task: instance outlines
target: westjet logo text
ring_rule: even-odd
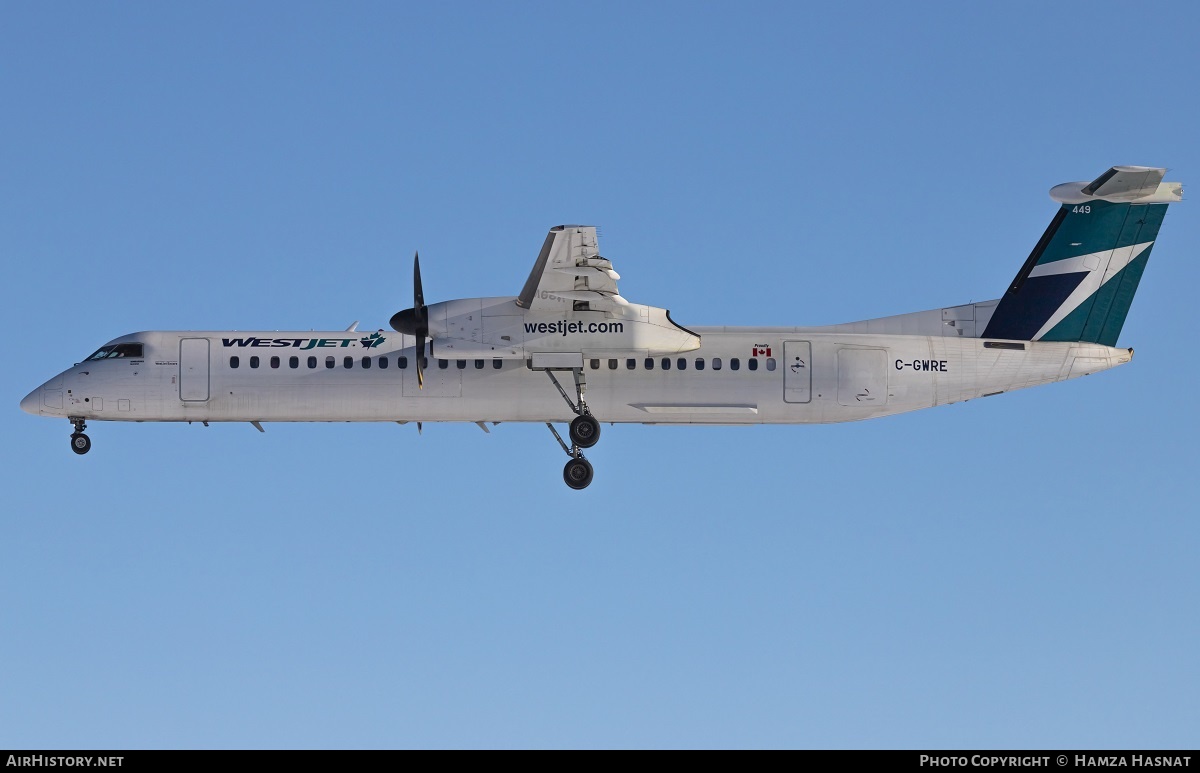
[[[560,320],[556,322],[544,323],[524,323],[526,334],[558,334],[564,337],[570,333],[623,333],[623,322],[612,322],[586,323],[579,321]]]
[[[373,348],[379,346],[387,339],[378,333],[373,333],[360,339],[350,338],[260,338],[256,337],[236,338],[222,338],[224,347],[291,347],[306,350],[314,348],[337,348],[354,346],[360,344],[365,348]]]

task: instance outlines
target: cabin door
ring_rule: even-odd
[[[808,403],[811,399],[811,344],[807,341],[785,341],[783,366],[784,370],[784,401],[791,403]]]
[[[179,367],[180,371],[180,397],[182,401],[196,402],[207,401],[209,397],[209,340],[204,338],[185,338],[180,341]]]

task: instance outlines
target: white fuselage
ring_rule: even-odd
[[[360,332],[152,332],[124,336],[112,343],[137,342],[144,346],[143,357],[86,361],[73,366],[32,392],[21,404],[27,412],[89,420],[246,422],[381,421],[569,422],[574,414],[545,373],[531,369],[529,359],[428,359],[423,388],[418,388],[412,337],[388,332],[383,343],[366,349]],[[866,419],[952,403],[1088,374],[1129,362],[1133,351],[1086,343],[991,341],[970,337],[842,332],[834,328],[708,328],[691,328],[702,340],[700,348],[667,356],[623,353],[584,359],[585,398],[592,413],[600,422],[662,424],[830,423]],[[575,392],[570,371],[556,374],[568,392]]]
[[[1069,183],[1051,190],[1061,207],[1001,298],[824,327],[683,327],[664,308],[633,303],[618,292],[619,273],[600,252],[595,226],[552,226],[519,295],[454,299],[426,305],[418,255],[413,260],[413,305],[392,315],[389,331],[281,332],[144,332],[118,338],[32,392],[20,404],[26,412],[68,418],[72,424],[71,447],[76,454],[89,453],[88,420],[250,422],[262,431],[261,422],[476,422],[545,422],[568,457],[563,478],[573,490],[588,487],[595,471],[582,452],[598,442],[602,423],[683,424],[798,424],[854,421],[944,405],[1081,376],[1128,363],[1134,352],[1114,347],[1168,205],[1183,198],[1179,183],[1162,183],[1163,168],[1120,166],[1089,182]],[[569,446],[552,424],[569,421]]]

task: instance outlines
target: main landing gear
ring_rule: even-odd
[[[582,449],[592,447],[598,442],[600,434],[600,424],[591,414],[584,399],[586,384],[582,369],[572,369],[576,388],[577,401],[572,401],[550,369],[546,370],[547,375],[576,415],[569,425],[569,436],[572,444],[569,448],[552,424],[547,421],[547,426],[569,459],[563,470],[564,481],[571,489],[580,490],[586,488],[592,481],[594,473],[592,466],[582,453]]]
[[[79,455],[87,454],[91,447],[91,440],[84,432],[86,425],[84,419],[73,417],[70,420],[74,427],[74,431],[70,438],[72,450]]]

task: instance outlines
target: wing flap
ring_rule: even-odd
[[[550,230],[517,302],[518,307],[533,310],[578,310],[577,304],[586,303],[592,310],[607,310],[625,303],[620,296],[616,282],[619,277],[609,261],[599,255],[596,228],[592,226],[574,225],[560,225]]]

